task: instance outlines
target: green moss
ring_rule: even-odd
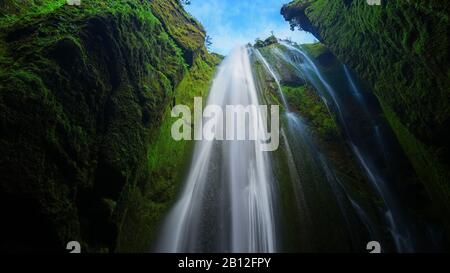
[[[85,251],[146,251],[162,211],[167,207],[177,190],[176,177],[184,162],[177,157],[189,150],[180,145],[172,147],[169,139],[165,139],[169,122],[167,118],[168,108],[175,99],[185,100],[205,89],[211,77],[216,58],[208,54],[200,39],[205,36],[203,30],[194,20],[184,20],[189,17],[177,1],[110,0],[106,1],[83,0],[81,8],[65,5],[65,1],[34,1],[28,5],[15,1],[7,1],[8,8],[0,19],[0,98],[1,130],[7,132],[0,137],[1,153],[0,178],[2,182],[0,197],[5,223],[2,230],[9,238],[1,247],[7,249],[16,247],[37,250],[47,247],[54,250],[64,250],[68,241],[79,240]],[[187,28],[199,45],[192,48],[192,43],[184,43],[176,33],[186,33]],[[181,21],[163,21],[157,18],[175,12]],[[20,218],[4,209],[14,205],[20,213]],[[169,1],[171,10],[153,8],[155,4],[165,8]],[[194,60],[184,52],[195,49]],[[21,228],[30,226],[30,220],[35,229],[26,231]],[[193,60],[192,67],[186,77],[188,64]],[[159,150],[153,145],[162,145]]]
[[[309,44],[304,44],[300,45],[314,58],[318,58],[321,55],[325,53],[329,52],[329,49],[321,43],[313,43]]]
[[[389,121],[422,183],[427,189],[435,205],[447,215],[450,209],[448,183],[450,176],[448,168],[450,149],[448,142],[450,135],[449,125],[450,113],[450,80],[448,66],[450,42],[448,29],[450,10],[449,5],[439,0],[391,1],[383,1],[382,6],[369,6],[363,1],[305,0],[296,0],[285,6],[282,12],[287,20],[293,25],[314,33],[341,61],[347,65],[372,87],[382,103],[385,114]]]
[[[204,47],[205,39],[206,35],[201,24],[181,8],[181,3],[177,0],[168,0],[164,1],[151,1],[150,4],[153,11],[159,20],[164,24],[166,32],[172,37],[175,42],[183,51],[184,56],[188,64],[192,65],[195,60],[196,56]]]
[[[399,141],[418,174],[421,181],[423,181],[426,189],[431,196],[433,196],[437,207],[444,211],[444,215],[450,213],[450,186],[447,179],[450,175],[449,171],[444,167],[440,161],[436,151],[430,150],[422,143],[414,137],[400,121],[392,109],[383,102],[383,100],[380,100],[386,117],[396,134]],[[449,229],[450,227],[450,223],[448,219],[445,219],[445,223]]]
[[[308,119],[313,130],[323,138],[336,138],[339,134],[337,125],[322,99],[318,96],[314,89],[307,85],[303,85],[298,87],[293,87],[283,86],[283,90],[291,106],[303,116]]]
[[[179,170],[186,153],[187,142],[183,141],[179,142],[172,139],[171,134],[171,126],[176,119],[171,117],[171,105],[165,112],[159,131],[151,145],[149,152],[149,162],[151,171],[155,173],[155,176],[163,175],[162,179],[171,185]],[[180,83],[176,89],[174,101],[178,104],[187,105],[193,109],[193,102],[194,97],[205,97],[212,79],[214,71],[214,63],[207,63],[202,58],[198,58],[192,67]]]
[[[273,50],[278,50],[282,51],[286,50],[285,47],[277,43],[278,44],[273,44],[259,48],[258,49],[262,55],[271,66],[275,73],[279,79],[281,84],[288,86],[293,86],[293,87],[301,85],[304,83],[304,80],[300,77],[298,72],[295,67],[273,54]],[[268,78],[271,78],[270,74]]]
[[[182,177],[188,165],[192,142],[184,141],[175,141],[171,135],[171,127],[175,120],[170,113],[173,105],[169,105],[163,116],[161,126],[153,135],[148,154],[149,177],[151,177],[151,184],[144,185],[141,191],[135,188],[131,188],[126,192],[130,195],[124,199],[137,208],[132,212],[137,214],[126,216],[122,229],[117,250],[121,252],[133,252],[145,250],[149,250],[161,220],[175,200],[177,194],[181,187]],[[192,67],[177,87],[175,93],[175,100],[177,104],[187,105],[193,108],[194,97],[206,97],[215,70],[215,66],[219,60],[211,55],[196,59]]]
[[[320,251],[350,251],[347,234],[343,227],[345,224],[341,222],[340,214],[328,184],[314,166],[313,160],[308,153],[296,149],[295,143],[288,149],[296,155],[301,154],[296,160],[293,167],[289,165],[286,143],[281,140],[279,149],[275,152],[273,163],[279,191],[281,208],[279,215],[282,226],[283,251],[299,251],[303,252]],[[327,160],[331,165],[340,182],[352,199],[356,201],[367,213],[375,225],[379,226],[381,222],[378,217],[377,206],[378,199],[370,187],[357,162],[342,137],[334,116],[329,112],[325,103],[314,89],[301,79],[295,81],[289,80],[289,74],[298,74],[290,65],[274,54],[274,49],[287,50],[277,45],[263,47],[258,49],[281,79],[283,92],[291,110],[301,116],[309,129],[316,148]],[[265,69],[263,64],[259,60],[253,59],[253,68],[257,86],[261,92],[267,104],[282,104],[278,89],[272,77]],[[317,49],[316,59],[329,53],[322,45],[314,45],[312,50]],[[283,123],[284,132],[288,134],[288,139],[295,140],[298,136],[289,136],[290,132]],[[291,177],[291,172],[296,169],[301,173],[300,178]],[[327,227],[331,220],[337,226],[331,233]],[[365,232],[356,228],[360,224],[355,222],[351,224],[355,229],[351,232]],[[334,73],[337,66],[326,67],[330,73]],[[303,186],[299,191],[296,182]],[[300,191],[304,196],[295,196]]]
[[[447,32],[449,8],[438,1],[417,0],[412,3],[408,1],[387,1],[381,6],[369,6],[363,1],[352,1],[347,6],[343,1],[321,0],[306,1],[300,0],[283,9],[285,17],[298,25],[306,27],[312,25],[316,30],[318,36],[338,57],[372,85],[376,91],[394,111],[407,129],[428,146],[443,142],[442,136],[448,134],[447,124],[450,114],[448,107],[450,79],[442,69],[448,65],[450,41]]]
[[[273,34],[263,41],[259,39],[256,39],[254,46],[256,48],[263,48],[269,46],[278,44],[278,40]]]

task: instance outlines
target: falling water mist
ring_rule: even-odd
[[[386,143],[393,143],[392,138],[377,117],[380,113],[372,113],[369,108],[364,95],[359,88],[347,67],[342,66],[340,79],[344,79],[345,85],[343,93],[341,88],[337,88],[337,83],[330,82],[315,62],[301,46],[295,47],[288,43],[283,42],[282,45],[288,49],[285,53],[277,48],[272,49],[274,54],[294,67],[300,75],[314,87],[332,112],[334,112],[341,127],[350,148],[377,194],[384,204],[383,212],[387,228],[397,251],[402,252],[408,252],[417,251],[419,246],[425,249],[433,249],[434,246],[429,246],[426,238],[423,243],[418,242],[415,227],[418,223],[409,214],[406,208],[401,204],[389,185],[392,181],[399,180],[400,174],[395,168],[395,162],[402,162],[406,160],[392,152],[389,159],[386,150],[394,151],[398,145],[385,146]],[[365,126],[370,126],[372,133],[369,138],[365,131],[357,123],[364,119]],[[360,215],[362,221],[367,222],[367,217],[363,215],[358,204],[351,200],[353,206]],[[381,162],[379,158],[384,158]],[[358,116],[357,120],[354,115]]]
[[[339,235],[343,237],[341,248],[345,250],[347,243],[345,237],[350,241],[350,249],[355,249],[360,248],[363,243],[362,238],[355,230],[358,224],[355,220],[366,226],[367,232],[372,238],[375,238],[374,226],[364,210],[350,196],[342,185],[340,178],[335,173],[334,169],[319,149],[306,123],[301,116],[290,110],[288,102],[284,95],[279,78],[275,70],[257,48],[254,51],[255,58],[261,63],[268,74],[274,81],[281,101],[285,109],[285,122],[282,133],[290,180],[293,187],[297,204],[298,212],[297,216],[301,222],[299,229],[303,229],[305,234],[301,244],[307,244],[307,242],[316,239],[312,244],[317,244],[317,239],[326,240],[327,235],[322,233],[318,234],[314,229],[314,222],[319,222],[317,216],[312,215],[314,208],[321,202],[318,196],[328,196],[322,201],[326,202],[331,211],[333,207],[337,210],[333,213],[338,217],[335,223],[335,228],[340,225],[346,230]],[[318,246],[312,246],[313,251]],[[311,188],[316,188],[316,190],[307,190]],[[306,251],[311,250],[306,247]]]
[[[278,248],[278,229],[276,217],[277,198],[276,189],[269,153],[263,151],[261,141],[211,141],[203,140],[195,143],[191,165],[185,181],[184,189],[164,222],[156,247],[156,251],[161,252],[275,252]],[[207,105],[216,105],[224,107],[228,105],[259,105],[261,99],[255,84],[247,47],[239,47],[232,51],[219,67],[208,98]],[[244,126],[256,126],[248,123]],[[261,120],[253,120],[252,122],[261,122]]]
[[[288,250],[313,252],[318,251],[364,251],[368,241],[377,240],[389,251],[407,252],[432,249],[427,238],[416,236],[418,230],[427,227],[410,215],[392,185],[404,177],[400,169],[408,169],[399,162],[405,162],[398,144],[377,110],[372,98],[362,90],[349,69],[340,63],[334,71],[333,80],[329,80],[328,76],[305,50],[283,42],[263,52],[251,47],[241,47],[234,50],[221,64],[215,78],[206,104],[219,106],[236,105],[246,106],[273,103],[283,105],[284,113],[281,117],[281,148],[275,152],[264,152],[261,141],[241,140],[214,141],[200,140],[195,143],[190,167],[184,181],[184,186],[177,200],[162,225],[155,248],[156,252],[280,252]],[[348,151],[358,176],[369,183],[363,185],[364,197],[349,189],[347,177],[339,171],[315,138],[309,125],[299,112],[292,110],[284,93],[278,68],[272,61],[294,70],[306,84],[312,86],[324,103],[331,116],[335,117],[340,133],[335,141]],[[262,120],[253,120],[240,126],[255,127]]]

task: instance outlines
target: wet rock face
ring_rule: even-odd
[[[450,56],[449,6],[441,1],[426,1],[422,0],[410,1],[381,1],[381,5],[369,5],[366,1],[298,0],[283,6],[282,14],[292,24],[312,33],[331,49],[337,57],[355,71],[373,90],[382,104],[384,112],[409,158],[415,167],[421,181],[432,195],[438,207],[447,213],[450,209],[450,195],[448,189],[448,179],[450,175],[447,167],[450,163],[450,151],[447,139],[450,137],[450,112],[448,107],[450,103],[450,69],[448,64]]]
[[[426,1],[382,1],[382,6],[369,6],[366,1],[354,1],[302,0],[293,2],[283,7],[282,12],[285,18],[303,29],[316,35],[340,58],[362,75],[365,79],[370,81],[375,90],[395,111],[404,125],[422,141],[431,144],[443,145],[442,133],[448,135],[447,125],[450,113],[447,109],[448,101],[448,93],[443,86],[449,84],[448,67],[444,60],[449,60],[448,50],[450,33],[444,25],[448,25],[449,8],[443,8],[441,3]],[[431,108],[439,112],[438,119]],[[419,109],[420,114],[412,113]]]
[[[174,90],[185,74],[187,64],[193,61],[190,56],[203,54],[203,29],[194,21],[186,21],[187,15],[177,1],[151,1],[152,5],[161,5],[160,9],[153,8],[150,3],[131,0],[101,2],[85,0],[81,10],[63,4],[50,10],[43,8],[52,1],[37,1],[23,12],[17,1],[7,1],[10,13],[15,15],[7,20],[0,16],[0,109],[2,134],[0,138],[0,214],[5,215],[0,228],[5,235],[0,244],[0,250],[64,250],[68,241],[76,240],[81,241],[85,251],[103,251],[114,250],[122,219],[117,210],[128,210],[122,196],[125,189],[151,183],[147,170],[147,153],[152,132],[158,128],[165,108],[173,100]],[[196,39],[179,41],[172,33],[186,32],[188,28]],[[175,18],[161,22],[161,13],[172,14],[176,11]],[[181,19],[185,24],[178,24]]]

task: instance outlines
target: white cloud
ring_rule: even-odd
[[[191,5],[187,7],[188,11],[202,23],[207,31],[208,35],[212,37],[212,50],[222,54],[226,54],[237,45],[245,44],[249,42],[253,43],[256,38],[260,38],[264,39],[270,35],[272,30],[278,38],[285,38],[290,37],[293,41],[302,42],[308,42],[313,41],[313,36],[304,32],[296,31],[292,32],[288,22],[285,22],[279,12],[282,5],[287,0],[229,0],[225,1],[221,0],[209,0],[207,1],[193,0]]]

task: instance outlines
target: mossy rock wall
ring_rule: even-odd
[[[167,107],[173,104],[177,92],[188,92],[176,87],[199,63],[208,73],[199,77],[211,77],[216,61],[205,49],[203,28],[184,11],[180,3],[175,0],[140,1],[136,0],[113,0],[105,1],[83,0],[80,7],[66,5],[66,1],[33,1],[26,5],[21,1],[3,1],[0,17],[0,129],[2,133],[0,140],[0,211],[2,217],[0,250],[17,251],[45,251],[64,250],[67,242],[75,240],[82,242],[82,251],[142,251],[149,250],[153,228],[160,219],[160,208],[151,205],[152,199],[165,198],[151,193],[152,185],[156,182],[149,159],[150,150],[166,117]],[[151,229],[131,229],[130,221],[140,222],[151,219]],[[179,33],[190,33],[181,39]]]
[[[328,47],[340,60],[351,68],[371,86],[382,104],[385,114],[421,180],[443,214],[450,213],[450,194],[449,175],[450,154],[448,142],[450,135],[450,67],[448,63],[450,59],[450,34],[449,23],[450,7],[445,1],[413,0],[382,1],[382,6],[370,6],[363,0],[298,0],[285,5],[282,10],[284,17],[291,22],[292,27],[298,27],[311,32]]]

